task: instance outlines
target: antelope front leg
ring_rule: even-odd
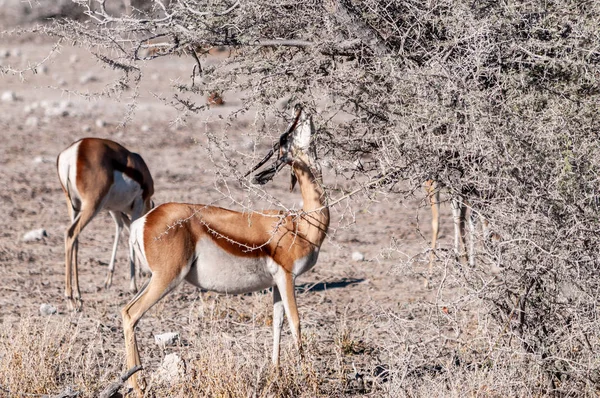
[[[284,314],[284,305],[278,288],[274,285],[273,290],[273,350],[272,359],[273,365],[277,370],[279,367],[280,345],[281,333],[283,324]]]
[[[282,269],[280,269],[277,279],[277,287],[281,296],[286,315],[291,328],[292,334],[294,338],[296,346],[300,355],[300,359],[303,359],[303,354],[301,340],[300,322],[298,312],[295,295],[294,278],[292,274]]]

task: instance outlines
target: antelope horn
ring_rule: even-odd
[[[288,128],[280,137],[279,141],[274,144],[273,147],[263,159],[249,171],[243,176],[246,177],[253,172],[259,168],[263,165],[271,158],[275,151],[279,149],[282,143],[292,131],[294,131],[298,123],[301,113],[302,108],[300,105],[296,105],[295,108],[296,112],[296,116],[292,124]],[[263,184],[272,179],[275,174],[283,167],[283,162],[278,159],[271,168],[262,172],[255,176],[254,181],[260,184]],[[264,182],[258,182],[257,178],[260,176],[264,178],[261,178]],[[267,177],[272,171],[274,173],[269,176],[271,178],[265,179],[264,177]]]

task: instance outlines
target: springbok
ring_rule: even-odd
[[[292,167],[292,188],[299,183],[303,201],[303,210],[285,212],[274,210],[239,212],[207,205],[172,203],[162,204],[131,224],[130,243],[137,261],[152,272],[149,281],[141,290],[122,310],[127,365],[129,369],[141,364],[135,333],[135,325],[149,309],[184,280],[203,289],[221,293],[239,294],[258,291],[273,287],[273,345],[272,360],[275,367],[279,365],[279,349],[284,311],[290,325],[297,349],[301,352],[300,324],[294,289],[295,278],[312,268],[316,263],[321,245],[326,235],[330,220],[326,197],[320,184],[321,172],[317,164],[312,137],[314,126],[311,118],[297,105],[294,119],[273,149],[249,174],[265,163],[275,150],[279,149],[278,159],[272,167],[256,175],[254,181],[261,184],[268,182],[286,164]],[[135,374],[128,380],[139,396],[143,395],[144,381]]]
[[[111,285],[118,242],[124,224],[129,229],[130,223],[148,212],[153,206],[151,199],[154,189],[152,177],[143,159],[137,154],[110,140],[95,138],[84,138],[72,144],[58,155],[57,168],[61,185],[66,197],[71,223],[65,233],[65,248],[66,280],[65,295],[72,310],[79,310],[81,306],[81,297],[78,280],[78,268],[77,259],[79,234],[101,209],[108,210],[116,224],[116,233],[107,276],[104,285],[107,289]],[[135,268],[130,250],[130,291],[137,291],[135,279]],[[74,282],[74,296],[72,290],[72,278]]]
[[[489,235],[493,240],[499,240],[500,238],[496,233],[492,232],[488,234],[489,227],[489,223],[487,219],[474,210],[466,200],[464,195],[451,195],[451,206],[453,215],[454,233],[454,251],[456,256],[462,260],[466,260],[471,267],[475,267],[476,260],[475,245],[476,228],[479,221],[481,221],[485,235]],[[432,216],[432,234],[429,267],[429,273],[431,276],[433,264],[436,258],[435,252],[439,230],[439,224],[440,188],[437,181],[430,179],[425,182],[425,190],[431,206]],[[467,252],[465,234],[465,228],[467,209],[470,209],[468,222],[469,228],[469,240],[468,255]]]

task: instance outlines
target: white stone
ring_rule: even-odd
[[[77,63],[79,61],[79,57],[75,54],[74,54],[70,56],[69,61],[72,64]]]
[[[165,383],[172,383],[184,377],[185,373],[185,363],[179,355],[175,353],[171,353],[166,355],[160,365],[156,373],[156,377],[161,381]]]
[[[150,126],[146,125],[142,125],[141,127],[141,131],[145,133],[150,131]]]
[[[80,77],[79,81],[81,84],[85,84],[98,81],[99,80],[97,76],[90,72]]]
[[[11,54],[11,55],[16,57],[20,57],[22,53],[20,48],[15,48],[10,52]]]
[[[155,336],[155,341],[158,345],[163,347],[167,345],[174,345],[179,339],[179,333],[175,332],[170,332],[162,334],[156,335]]]
[[[0,49],[0,58],[8,58],[10,55],[10,51],[7,49]]]
[[[365,258],[364,254],[358,251],[354,251],[351,256],[353,261],[364,261],[365,259]]]
[[[32,230],[23,235],[23,240],[24,242],[28,242],[37,241],[43,239],[43,238],[48,236],[46,230],[42,228],[38,229]]]
[[[17,96],[16,96],[15,92],[11,91],[6,91],[2,93],[1,100],[4,102],[12,102],[17,100]]]
[[[39,119],[35,116],[31,116],[27,118],[25,122],[25,125],[29,127],[37,127],[39,124]]]
[[[82,132],[86,133],[91,131],[91,126],[87,125],[83,125],[81,128]]]
[[[56,106],[52,107],[49,107],[45,109],[44,114],[45,116],[50,117],[55,117],[60,116],[64,117],[69,116],[69,110],[60,106]]]
[[[95,122],[96,127],[101,128],[106,126],[106,122],[105,121],[101,119],[97,119]]]
[[[38,66],[37,65],[36,69],[35,69],[37,73],[42,74],[47,74],[48,72],[48,67],[46,65],[42,64]]]
[[[57,308],[49,304],[45,303],[40,305],[40,309],[39,310],[42,315],[47,315],[45,316],[56,314],[57,312]]]

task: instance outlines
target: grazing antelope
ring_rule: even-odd
[[[151,199],[154,191],[153,181],[145,162],[138,154],[130,152],[122,146],[110,140],[95,138],[84,138],[72,144],[58,155],[57,168],[60,181],[66,197],[71,224],[66,230],[65,241],[66,286],[65,295],[72,310],[81,309],[81,297],[79,288],[77,259],[79,234],[98,212],[104,209],[108,210],[116,224],[116,233],[107,276],[104,284],[106,288],[111,285],[119,237],[124,225],[129,229],[130,222],[147,213],[153,206]],[[133,260],[130,253],[130,290],[136,292],[135,271]],[[74,296],[72,290],[72,279],[74,279]]]
[[[137,261],[151,271],[151,279],[122,310],[123,323],[128,369],[141,364],[134,328],[144,313],[184,280],[200,288],[221,293],[248,293],[273,287],[273,341],[272,363],[277,367],[279,363],[279,348],[284,311],[287,317],[297,348],[301,352],[300,324],[294,289],[295,278],[312,268],[316,263],[321,245],[326,235],[330,219],[324,191],[320,184],[321,176],[311,139],[314,129],[311,118],[297,105],[295,118],[273,149],[249,174],[265,163],[275,150],[279,149],[279,156],[273,166],[257,175],[253,181],[263,184],[272,179],[277,172],[287,164],[292,168],[292,187],[299,182],[303,203],[303,210],[286,212],[270,210],[243,213],[207,205],[168,203],[157,207],[131,225],[130,243]],[[129,382],[138,394],[142,396],[143,382],[133,375]]]

